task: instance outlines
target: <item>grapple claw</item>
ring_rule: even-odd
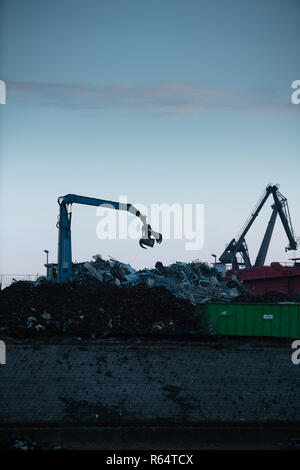
[[[162,236],[160,233],[156,232],[152,229],[150,225],[145,223],[142,228],[142,237],[139,243],[142,248],[146,249],[146,247],[153,247],[155,242],[160,243],[162,242]]]
[[[146,246],[154,247],[152,246],[154,246],[154,239],[150,239],[150,238],[148,239],[140,239],[139,244],[142,248],[146,249]],[[145,246],[143,245],[147,245]]]

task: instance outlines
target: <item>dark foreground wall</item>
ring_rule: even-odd
[[[84,344],[74,340],[71,344],[33,344],[7,343],[6,365],[0,365],[0,423],[57,424],[63,423],[118,424],[156,424],[222,422],[300,422],[300,365],[292,364],[290,344],[270,345],[237,342],[221,343],[185,343],[181,342],[127,343],[103,343]]]

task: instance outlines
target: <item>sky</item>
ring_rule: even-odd
[[[72,232],[73,261],[87,261],[98,252],[105,258],[111,256],[136,268],[153,267],[158,260],[166,264],[197,259],[212,263],[212,253],[220,256],[226,245],[239,231],[268,183],[279,183],[281,192],[287,197],[295,233],[300,234],[299,208],[300,200],[300,106],[291,103],[292,81],[300,79],[300,2],[295,0],[48,0],[0,0],[0,79],[6,82],[6,105],[0,105],[0,274],[44,274],[45,249],[49,250],[49,261],[57,262],[57,197],[70,193],[116,201],[124,195],[131,204],[144,204],[150,212],[151,204],[204,204],[204,241],[202,249],[186,250],[186,240],[167,239],[152,249],[142,250],[136,240],[99,240],[95,232],[99,220],[94,207],[73,205]],[[254,262],[271,210],[269,200],[247,236],[250,257]],[[285,262],[300,252],[285,252],[286,236],[278,219],[266,262],[278,261]]]

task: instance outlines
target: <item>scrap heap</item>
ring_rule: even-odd
[[[140,336],[169,336],[181,334],[191,334],[197,330],[195,316],[194,303],[204,303],[212,300],[229,301],[239,294],[238,288],[227,284],[216,270],[203,263],[196,261],[189,263],[178,262],[166,267],[160,262],[156,263],[155,269],[136,271],[129,265],[113,259],[104,260],[97,254],[92,262],[74,264],[73,272],[74,278],[72,283],[57,283],[44,277],[34,282],[28,281],[15,282],[0,292],[0,333],[9,336],[22,338],[44,334],[55,335],[59,334],[93,338]]]
[[[196,260],[190,263],[178,262],[172,264],[168,266],[163,266],[162,262],[157,262],[154,269],[146,269],[137,271],[128,264],[122,263],[112,258],[104,261],[100,255],[95,255],[92,262],[78,263],[74,268],[74,278],[78,281],[85,284],[89,282],[92,277],[102,283],[111,284],[119,286],[128,286],[145,285],[150,288],[155,287],[165,287],[177,297],[189,300],[192,304],[209,302],[214,301],[230,301],[242,292],[242,287],[238,282],[232,281],[228,282],[218,273],[216,269],[212,268],[207,264]]]
[[[193,333],[196,329],[193,305],[188,300],[175,298],[166,288],[158,287],[151,289],[144,286],[122,287],[100,283],[92,280],[86,286],[76,282],[61,284],[50,282],[44,282],[39,285],[26,281],[20,281],[12,284],[0,293],[0,335],[17,338],[24,338],[40,336],[55,336],[59,335],[93,339],[117,337],[160,336],[174,336]]]

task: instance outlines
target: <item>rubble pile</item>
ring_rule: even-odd
[[[189,263],[179,262],[174,263],[168,266],[163,266],[162,262],[157,262],[154,269],[146,269],[139,271],[134,270],[129,264],[125,264],[113,259],[107,260],[103,260],[100,255],[94,255],[94,262],[78,263],[74,268],[74,277],[79,283],[88,284],[91,278],[97,279],[100,283],[113,284],[119,286],[134,286],[142,284],[148,287],[165,287],[177,297],[188,299],[192,304],[209,302],[214,301],[230,301],[242,292],[242,287],[235,281],[228,282],[213,268],[197,260]]]
[[[20,281],[12,284],[0,293],[0,334],[20,338],[44,335],[74,335],[81,338],[130,337],[139,336],[169,336],[192,332],[196,330],[193,305],[187,299],[179,299],[163,287],[155,287],[151,289],[143,285],[123,287],[91,281],[87,286],[76,282],[61,284],[50,282],[44,282],[38,285],[28,281]]]
[[[213,301],[232,301],[242,292],[241,286],[234,281],[227,283],[216,270],[197,260],[190,263],[178,262],[165,267],[161,262],[157,262],[154,269],[135,270],[129,264],[125,264],[113,259],[103,260],[100,255],[94,255],[94,261],[74,264],[73,269],[73,282],[60,284],[46,278],[39,278],[36,282],[26,281],[15,282],[0,292],[0,334],[16,337],[28,337],[44,334],[57,334],[74,335],[91,338],[140,336],[174,335],[196,331],[194,307],[195,303],[205,303]]]

